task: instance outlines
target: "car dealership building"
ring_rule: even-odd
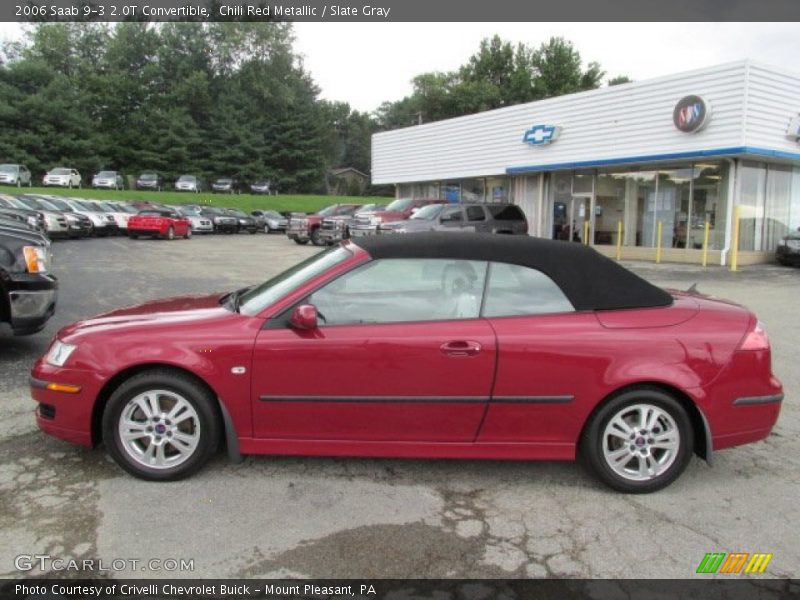
[[[395,185],[397,197],[439,197],[454,201],[513,201],[525,211],[532,236],[587,242],[611,256],[621,238],[621,258],[654,259],[660,230],[663,260],[700,263],[707,223],[709,263],[729,264],[736,214],[739,218],[739,264],[770,261],[779,240],[790,230],[800,228],[800,75],[749,61],[734,63],[518,105],[377,134],[372,139],[372,183]]]

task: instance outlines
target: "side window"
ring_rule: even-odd
[[[495,220],[511,221],[514,220],[524,220],[524,215],[517,205],[505,205],[493,206],[489,205],[488,207]]]
[[[440,222],[458,222],[463,221],[462,208],[457,206],[452,207],[448,207],[444,208],[440,214]]]
[[[486,219],[483,207],[479,206],[469,206],[466,208],[467,220],[470,221],[483,221]]]
[[[502,263],[491,263],[485,302],[482,316],[487,317],[530,315],[570,312],[574,312],[574,307],[554,281],[542,272],[526,267]]]
[[[369,262],[343,275],[312,294],[307,301],[317,307],[322,326],[370,323],[388,323],[478,318],[487,267],[486,262],[448,259],[383,259]]]

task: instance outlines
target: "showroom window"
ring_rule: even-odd
[[[779,165],[766,165],[762,163],[743,162],[741,166],[740,203],[740,226],[739,249],[747,251],[774,251],[778,241],[790,231],[796,231],[800,223],[800,169]]]
[[[313,293],[307,301],[317,307],[321,325],[348,325],[478,318],[487,267],[487,263],[479,261],[440,259],[384,259],[372,261],[345,274]]]

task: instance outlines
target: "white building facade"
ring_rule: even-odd
[[[527,214],[530,235],[590,243],[603,253],[613,254],[620,239],[623,258],[654,258],[659,230],[663,260],[699,262],[707,223],[709,260],[721,264],[729,263],[735,216],[739,214],[739,263],[769,261],[779,240],[789,231],[800,227],[800,75],[747,61],[743,61],[665,77],[578,93],[373,135],[372,144],[372,183],[395,185],[397,197],[438,197],[453,201],[514,202]]]

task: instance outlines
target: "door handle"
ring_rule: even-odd
[[[480,352],[481,346],[478,342],[461,340],[445,342],[440,348],[443,353],[449,356],[458,357],[475,356]]]

